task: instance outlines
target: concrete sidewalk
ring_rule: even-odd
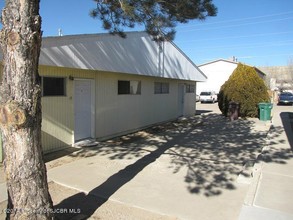
[[[57,207],[66,207],[66,202],[73,201],[79,208],[78,199],[85,203],[90,202],[92,197],[114,201],[132,207],[136,207],[155,213],[180,219],[201,219],[234,220],[238,218],[240,211],[251,181],[249,174],[245,173],[245,164],[255,161],[265,143],[268,129],[268,125],[257,120],[240,120],[231,122],[219,114],[211,114],[197,116],[188,120],[169,124],[153,128],[140,133],[116,139],[112,143],[102,144],[92,149],[91,153],[84,158],[65,165],[54,168],[48,171],[49,180],[64,186],[73,188],[85,193],[84,195],[77,194],[60,203]],[[94,216],[101,206],[98,202],[89,204],[91,210],[88,216]]]
[[[292,152],[293,134],[292,126],[293,122],[293,114],[292,110],[288,111],[284,111],[284,106],[274,106],[274,114],[272,122],[272,126],[269,132],[267,146],[265,146],[262,153],[258,159],[258,163],[254,166],[254,178],[242,209],[239,220],[257,220],[261,219],[272,220],[293,220],[293,156]]]
[[[60,208],[70,208],[69,204],[77,208],[87,209],[87,213],[82,213],[83,216],[94,217],[104,203],[108,201],[113,201],[128,207],[135,207],[165,216],[181,219],[222,220],[234,220],[238,218],[241,210],[241,216],[245,217],[248,206],[242,207],[243,203],[253,181],[250,175],[249,167],[256,159],[265,145],[269,125],[256,119],[231,121],[217,113],[211,112],[185,120],[169,123],[119,138],[100,144],[96,147],[84,149],[68,156],[76,159],[68,163],[48,169],[48,180],[66,187],[78,190],[77,194],[67,198],[55,205]]]

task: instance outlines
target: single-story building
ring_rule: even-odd
[[[86,138],[105,139],[141,129],[159,123],[175,119],[181,116],[190,116],[195,114],[195,98],[196,82],[205,81],[206,77],[192,61],[172,42],[164,42],[160,43],[153,41],[151,36],[144,32],[128,32],[126,39],[109,34],[95,34],[49,37],[43,38],[39,64],[39,72],[42,77],[42,144],[45,152],[55,151],[73,145],[78,141]]]
[[[239,62],[233,57],[234,58],[230,60],[224,59],[220,59],[205,63],[198,66],[203,73],[207,76],[207,81],[206,81],[202,83],[198,83],[196,93],[199,94],[203,91],[214,91],[217,93],[219,93],[221,87],[228,79],[233,72],[237,67]],[[265,78],[265,74],[260,70],[254,67],[260,77],[264,79]]]

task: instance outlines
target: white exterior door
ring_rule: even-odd
[[[92,106],[92,96],[91,80],[75,80],[74,83],[74,114],[75,120],[74,139],[75,141],[87,138],[90,138],[92,135],[92,110],[91,112]]]
[[[184,114],[184,110],[185,94],[185,88],[184,84],[179,84],[178,87],[178,116],[183,116]]]

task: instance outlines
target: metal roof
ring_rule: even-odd
[[[240,63],[247,66],[252,67],[254,68],[261,78],[262,78],[266,75],[263,71],[256,67],[248,65],[248,64],[243,63],[229,60],[225,59],[219,59],[212,61],[199,65],[198,66],[201,70],[203,66],[207,66],[218,62],[224,62],[238,65]]]
[[[201,66],[209,65],[213,63],[220,62],[225,62],[235,64],[236,64],[240,63],[235,61],[224,59],[221,58],[221,59],[214,60],[209,62],[198,65],[198,67],[203,67]]]
[[[206,77],[201,71],[176,45],[171,42],[165,42],[160,44],[156,42],[145,32],[128,32],[126,38],[122,38],[111,34],[92,34],[50,37],[45,37],[42,41],[42,47],[39,62],[40,65],[56,66],[73,68],[97,70],[101,71],[122,73],[160,77],[184,80],[201,81],[206,81]]]

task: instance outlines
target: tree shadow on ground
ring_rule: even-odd
[[[283,127],[287,136],[288,141],[290,145],[291,151],[292,153],[293,149],[293,112],[282,112],[280,115],[283,125]]]
[[[288,160],[292,159],[293,157],[293,113],[291,112],[282,112],[281,111],[280,116],[283,126],[272,126],[268,135],[269,136],[269,140],[268,147],[263,149],[262,154],[258,156],[259,161],[262,161],[268,163],[286,164]],[[280,136],[280,134],[285,132],[287,139],[287,140]],[[286,144],[287,142],[290,144],[289,149]]]
[[[196,115],[200,115],[212,112],[212,110],[196,110]]]
[[[171,163],[167,166],[175,173],[187,170],[184,180],[188,191],[194,194],[201,194],[208,197],[220,195],[223,191],[236,189],[235,179],[243,170],[244,165],[256,160],[266,142],[267,129],[255,126],[255,121],[251,120],[245,120],[229,121],[224,116],[217,114],[210,114],[202,116],[197,116],[184,120],[179,120],[150,128],[145,130],[100,143],[97,147],[85,149],[75,153],[71,156],[78,157],[90,157],[99,155],[114,160],[131,160],[138,158],[135,162],[127,166],[111,176],[103,183],[90,191],[88,194],[80,193],[66,199],[54,207],[59,208],[81,208],[84,215],[89,217],[120,188],[130,181],[145,168],[156,161],[163,155],[169,156]],[[62,219],[67,219],[73,216],[63,215],[56,216]],[[274,135],[278,136],[278,130]]]

